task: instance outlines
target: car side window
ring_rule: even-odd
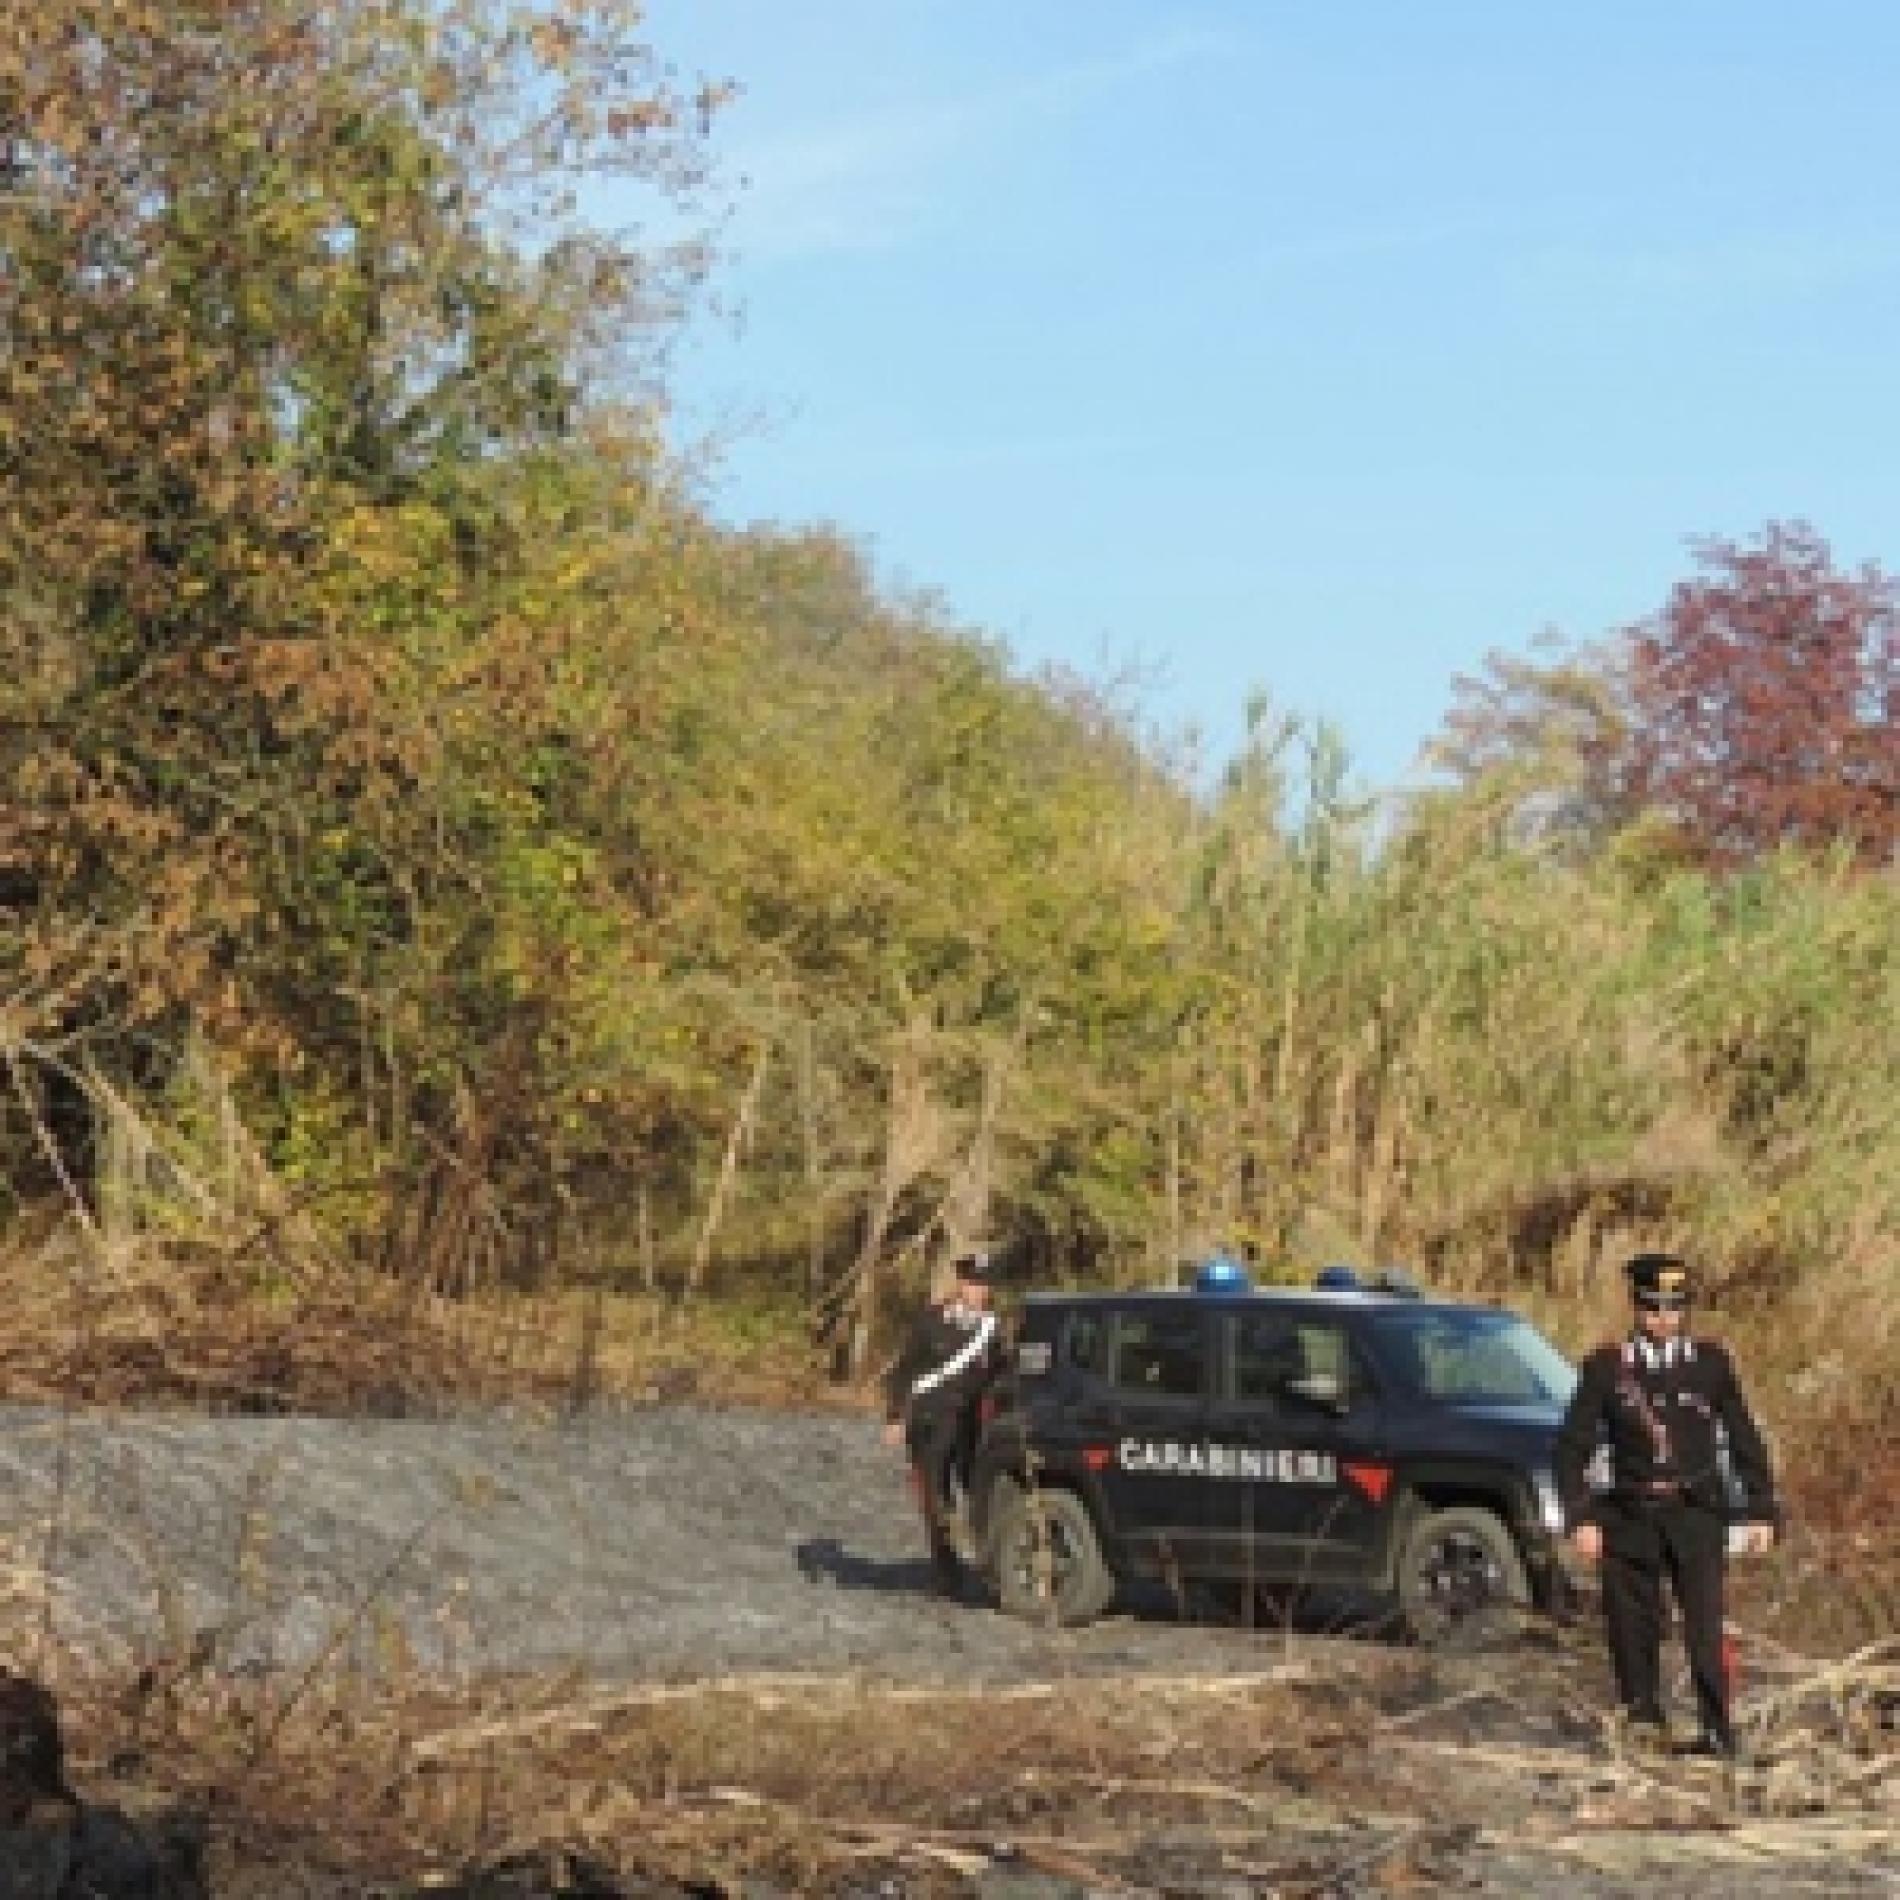
[[[1200,1313],[1192,1310],[1122,1313],[1116,1321],[1113,1382],[1121,1390],[1151,1396],[1199,1397],[1203,1389],[1203,1339]]]
[[[1320,1375],[1335,1379],[1341,1395],[1351,1396],[1356,1383],[1353,1361],[1346,1334],[1338,1324],[1324,1322],[1307,1322],[1298,1327],[1307,1376]]]
[[[1232,1393],[1236,1400],[1281,1403],[1291,1382],[1320,1376],[1334,1381],[1341,1394],[1351,1398],[1363,1387],[1345,1329],[1334,1321],[1281,1313],[1238,1314],[1230,1321]]]
[[[1078,1312],[1070,1315],[1066,1327],[1063,1356],[1066,1365],[1098,1376],[1103,1369],[1106,1328],[1102,1315],[1092,1312]]]
[[[1450,1401],[1484,1399],[1496,1402],[1536,1402],[1548,1396],[1533,1367],[1511,1349],[1510,1341],[1497,1326],[1419,1326],[1410,1330],[1419,1386],[1432,1398]]]

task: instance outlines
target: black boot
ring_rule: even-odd
[[[960,1601],[964,1592],[964,1566],[953,1542],[942,1522],[933,1518],[928,1526],[929,1537],[932,1595],[951,1601]]]
[[[964,1593],[964,1573],[962,1564],[952,1555],[944,1559],[933,1559],[931,1570],[931,1591],[934,1596],[949,1601],[960,1601]]]

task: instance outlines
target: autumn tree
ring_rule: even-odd
[[[1815,848],[1845,845],[1862,864],[1886,863],[1900,841],[1900,585],[1874,566],[1843,573],[1820,535],[1802,523],[1775,523],[1748,545],[1717,539],[1696,544],[1700,573],[1677,584],[1661,612],[1632,631],[1628,774],[1633,793],[1672,819],[1691,846],[1719,865],[1747,862],[1783,843]]]
[[[1425,752],[1428,765],[1466,786],[1507,777],[1517,785],[1516,824],[1521,837],[1590,854],[1636,817],[1638,807],[1630,779],[1631,710],[1627,645],[1619,641],[1577,644],[1553,633],[1543,636],[1526,652],[1492,651],[1476,672],[1454,679],[1452,706]]]
[[[630,556],[602,554],[661,486],[652,416],[624,398],[700,260],[696,252],[594,227],[574,212],[579,185],[619,174],[670,211],[696,184],[713,93],[681,97],[641,34],[633,0],[150,0],[46,0],[0,21],[0,986],[14,1051],[122,1062],[208,1034],[232,1060],[321,1073],[415,1030],[403,1106],[479,1097],[483,1060],[540,1048],[547,1000],[523,995],[564,961],[512,927],[563,915],[547,898],[577,879],[564,760],[609,712],[573,658]]]

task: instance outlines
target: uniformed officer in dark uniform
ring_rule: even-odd
[[[1688,1334],[1689,1273],[1676,1255],[1642,1252],[1626,1263],[1636,1312],[1631,1334],[1588,1355],[1557,1441],[1556,1478],[1575,1549],[1586,1561],[1600,1562],[1606,1630],[1619,1697],[1632,1730],[1653,1744],[1667,1742],[1661,1685],[1662,1583],[1666,1572],[1679,1607],[1701,1729],[1681,1753],[1729,1758],[1736,1752],[1723,1654],[1724,1588],[1729,1521],[1739,1516],[1747,1548],[1767,1550],[1780,1523],[1769,1458],[1726,1348]],[[1608,1488],[1593,1494],[1587,1474],[1601,1443],[1608,1446]]]
[[[952,1474],[966,1468],[975,1441],[979,1399],[1001,1365],[1001,1339],[990,1303],[993,1276],[990,1258],[979,1250],[960,1255],[954,1264],[955,1287],[949,1298],[927,1305],[918,1316],[904,1348],[883,1379],[887,1444],[907,1443],[928,1537],[934,1589],[953,1598],[961,1592],[962,1566],[950,1534]]]

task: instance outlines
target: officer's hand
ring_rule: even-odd
[[[898,1420],[890,1420],[884,1425],[882,1433],[883,1443],[888,1447],[896,1448],[902,1444],[904,1436],[902,1422]]]
[[[1773,1546],[1776,1534],[1774,1524],[1764,1521],[1752,1521],[1743,1525],[1743,1550],[1751,1554],[1766,1554]]]
[[[1595,1563],[1601,1559],[1603,1548],[1603,1534],[1600,1526],[1593,1523],[1585,1523],[1576,1527],[1571,1536],[1572,1547],[1578,1556],[1586,1562]]]

